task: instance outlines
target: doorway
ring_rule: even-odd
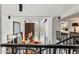
[[[28,37],[28,33],[32,32],[33,38],[35,34],[35,23],[25,23],[25,37],[27,38]]]

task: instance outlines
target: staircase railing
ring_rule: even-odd
[[[57,44],[63,44],[68,45],[73,44],[71,45],[75,44],[79,44],[79,36],[74,36],[70,37],[66,39],[56,43]]]
[[[58,45],[75,45],[79,44],[79,36],[74,36],[70,37],[66,39],[56,43]],[[75,49],[77,48],[73,49],[73,53],[72,51],[73,55],[75,53],[79,53],[79,49]],[[63,50],[67,53],[68,53],[68,50],[66,49]],[[56,49],[57,51],[56,47],[54,50],[55,52],[53,53],[56,53]],[[61,49],[58,50],[61,51]]]
[[[69,33],[68,35],[68,33],[64,33],[59,31],[56,31],[56,39],[60,41],[65,39],[68,38]]]

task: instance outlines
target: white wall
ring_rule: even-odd
[[[1,7],[1,3],[0,6],[0,43],[1,45],[2,37],[2,16],[1,13],[2,15],[1,11],[2,13]],[[0,46],[0,55],[2,52],[2,48]]]
[[[47,30],[49,31],[47,31],[48,35],[48,43],[49,41],[51,45],[52,43],[52,37],[53,39],[52,33],[53,29],[52,28],[52,17],[51,17],[47,19],[48,21],[47,29],[48,28]]]
[[[13,19],[15,18],[8,19],[8,16],[2,16],[2,43],[6,43],[7,41],[7,35],[9,34],[13,34],[13,21],[16,21],[21,23],[21,31],[24,31],[24,28],[23,30],[24,26],[23,24],[24,24],[22,20],[18,19]],[[6,53],[4,51],[7,49],[3,48],[2,49],[2,53]]]
[[[54,44],[58,42],[59,42],[56,38],[56,31],[60,31],[60,21],[56,18],[52,18],[52,43]]]
[[[13,19],[15,18],[8,19],[8,16],[2,16],[2,33],[3,31],[2,35],[3,37],[2,43],[5,43],[6,41],[7,40],[3,38],[7,38],[6,37],[7,34],[13,34],[13,21],[16,21],[21,23],[21,31],[23,31],[23,25],[24,27],[23,22],[23,21],[19,19]]]

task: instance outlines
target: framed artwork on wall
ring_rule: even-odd
[[[61,31],[68,31],[68,22],[66,21],[61,21]]]
[[[13,34],[17,34],[17,33],[21,32],[21,26],[20,22],[14,21],[13,22]]]

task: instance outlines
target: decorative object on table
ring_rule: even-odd
[[[27,40],[29,44],[33,43],[33,39],[32,32],[28,33],[28,35]]]
[[[60,24],[60,28],[61,32],[68,32],[68,30],[69,26],[68,21],[60,21],[61,23]]]
[[[39,44],[41,42],[37,40],[36,42],[36,38],[35,40],[33,36],[31,31],[29,34],[28,32],[28,37],[26,39],[26,44]]]
[[[30,42],[29,38],[27,36],[26,44],[29,44]]]
[[[8,34],[7,36],[7,40],[10,44],[13,39],[13,35],[12,34]]]
[[[26,43],[25,36],[26,35],[23,35],[22,44],[25,44]]]
[[[78,23],[72,23],[72,25],[74,28],[74,32],[76,32],[76,28],[78,25]]]
[[[64,28],[65,31],[68,31],[68,28]]]
[[[22,40],[22,44],[25,44],[26,43],[25,36],[25,32],[22,32],[22,36],[23,36]]]
[[[17,42],[18,44],[22,44],[22,36],[20,31],[17,35]]]

